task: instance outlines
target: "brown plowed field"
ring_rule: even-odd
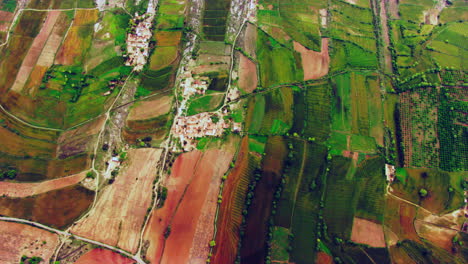
[[[151,263],[159,263],[162,255],[164,244],[164,233],[170,223],[180,201],[186,189],[192,178],[198,163],[202,155],[202,151],[193,151],[180,155],[175,161],[170,175],[165,186],[167,187],[168,191],[167,197],[163,207],[154,211],[153,212],[147,229],[145,230],[144,239],[149,241],[149,247],[146,254],[146,259],[150,260]]]
[[[221,176],[226,172],[233,157],[233,151],[228,148],[223,150],[213,149],[207,150],[203,155],[197,166],[192,180],[184,195],[182,202],[179,205],[171,223],[171,233],[166,241],[161,263],[205,263],[207,258],[209,249],[208,244],[212,238],[214,229],[214,212],[211,208],[216,207],[217,198]]]
[[[73,263],[78,264],[131,264],[135,262],[131,259],[124,257],[119,254],[109,250],[96,248],[92,250],[81,256],[78,260]]]
[[[247,23],[247,26],[245,31],[244,42],[244,48],[249,55],[255,58],[256,58],[256,52],[257,32],[257,28],[256,26],[249,23]]]
[[[10,12],[5,11],[1,11],[0,9],[0,22],[8,22],[12,20],[14,16],[14,14]]]
[[[240,241],[238,230],[239,230],[242,219],[241,209],[235,206],[239,205],[243,206],[250,178],[245,176],[245,171],[248,171],[249,160],[248,137],[245,137],[242,141],[234,169],[231,172],[225,182],[223,193],[223,200],[221,204],[218,216],[216,241],[217,243],[212,259],[212,263],[217,264],[234,263],[237,255],[238,242]]]
[[[23,61],[21,66],[19,70],[15,81],[11,89],[17,92],[21,92],[28,79],[31,72],[37,61],[48,38],[60,14],[60,11],[51,11],[47,13],[47,17],[40,32],[35,38],[26,56]]]
[[[241,54],[240,56],[239,75],[239,87],[246,92],[250,93],[254,91],[256,88],[258,84],[258,80],[256,64],[249,59],[245,56]]]
[[[71,230],[76,234],[118,247],[131,252],[136,252],[139,241],[139,235],[147,210],[151,206],[152,190],[152,183],[156,175],[156,166],[159,161],[162,149],[133,149],[128,151],[128,160],[122,165],[124,166],[116,177],[115,182],[103,190],[95,208],[88,217],[75,225]]]
[[[172,98],[168,96],[163,96],[155,100],[139,102],[132,108],[128,116],[127,120],[143,120],[153,118],[168,113],[171,107]]]
[[[0,196],[6,195],[6,196],[14,198],[19,198],[26,197],[48,192],[57,189],[59,189],[76,184],[83,180],[86,175],[86,171],[78,174],[66,177],[53,180],[46,181],[38,183],[22,183],[4,182],[0,182]]]
[[[35,221],[43,224],[59,228],[63,228],[66,227],[78,219],[81,214],[87,210],[92,203],[94,198],[94,192],[87,189],[79,185],[75,185],[37,195],[32,197],[18,198],[0,197],[0,214],[3,215]]]
[[[453,237],[457,234],[457,231],[450,229],[441,227],[424,222],[420,220],[415,220],[415,228],[418,235],[425,239],[426,239],[435,245],[444,249],[451,253],[452,245],[453,245],[452,241]]]
[[[23,224],[0,221],[0,263],[20,263],[21,256],[25,255],[30,257],[35,256],[41,257],[44,261],[43,263],[48,263],[59,241],[57,235],[44,230]]]
[[[329,67],[329,61],[330,61],[328,49],[328,38],[322,38],[321,45],[321,52],[317,52],[312,50],[310,50],[303,46],[299,43],[294,41],[294,49],[301,54],[303,70],[304,72],[304,80],[308,80],[317,79],[324,76],[328,73]]]
[[[353,223],[352,231],[351,240],[357,243],[366,244],[372,247],[384,247],[386,246],[383,229],[381,225],[365,219],[355,217]]]

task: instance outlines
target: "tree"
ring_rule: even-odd
[[[209,243],[209,246],[212,247],[216,246],[216,244],[215,240],[211,240]]]
[[[425,189],[423,188],[419,190],[419,196],[422,198],[426,197],[428,195],[428,191]]]

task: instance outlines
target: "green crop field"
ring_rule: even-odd
[[[356,195],[357,191],[355,187],[355,180],[348,180],[344,178],[351,164],[351,160],[350,159],[338,156],[334,156],[331,162],[330,174],[328,174],[326,192],[324,214],[324,219],[328,227],[328,231],[331,237],[337,236],[346,239],[350,238],[353,220],[358,200]]]
[[[331,119],[330,94],[331,96],[330,86],[326,83],[322,84],[307,86],[303,95],[304,97],[305,110],[304,113],[304,127],[302,133],[307,138],[314,138],[319,141],[324,141],[328,138],[330,131]]]
[[[302,80],[303,76],[302,68],[300,62],[300,58],[291,45],[285,46],[280,43],[271,36],[267,35],[263,30],[258,30],[257,49],[257,54],[259,63],[260,75],[260,82],[262,86],[267,87],[277,84],[282,84]]]

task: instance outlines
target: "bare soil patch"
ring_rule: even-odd
[[[31,196],[43,193],[73,185],[78,183],[85,178],[86,173],[84,172],[78,174],[66,177],[53,180],[46,181],[38,183],[26,183],[6,182],[4,181],[0,182],[0,196],[5,195],[9,197],[13,197],[18,198]]]
[[[47,17],[39,33],[35,38],[26,56],[23,61],[21,66],[19,70],[15,81],[11,89],[17,92],[21,92],[25,84],[28,79],[31,72],[37,61],[48,38],[60,14],[60,11],[51,11],[47,13]]]
[[[253,92],[256,88],[258,84],[258,80],[256,64],[249,59],[245,56],[241,54],[240,56],[239,73],[239,87],[243,90],[249,93]]]
[[[10,12],[5,11],[1,11],[0,9],[0,22],[9,22],[14,18],[14,14]]]
[[[315,263],[318,264],[333,264],[333,257],[324,252],[320,251],[317,254],[317,258]]]
[[[381,225],[365,219],[355,217],[353,223],[351,239],[352,241],[363,244],[366,244],[373,247],[384,247],[386,246],[383,229]]]
[[[171,234],[166,241],[164,252],[162,258],[161,263],[205,263],[208,253],[209,247],[208,243],[212,239],[213,233],[214,216],[217,199],[221,177],[227,170],[232,159],[233,155],[233,151],[226,150],[210,149],[204,153],[195,170],[193,178],[184,195],[183,199],[179,205],[171,223]],[[191,221],[186,220],[191,219]]]
[[[29,257],[36,256],[41,257],[45,261],[42,263],[48,263],[59,241],[57,235],[44,230],[23,224],[0,221],[0,242],[2,246],[0,248],[0,263],[20,263],[21,256],[25,255]]]
[[[154,211],[153,212],[147,229],[145,230],[144,239],[150,243],[145,257],[152,263],[159,263],[162,256],[165,241],[164,234],[172,219],[177,207],[181,200],[183,195],[193,176],[198,163],[203,153],[200,151],[191,151],[193,152],[184,153],[177,158],[173,164],[171,173],[165,185],[168,190],[167,197],[163,207]]]
[[[155,100],[147,101],[143,101],[136,104],[130,111],[128,116],[128,120],[143,120],[157,117],[164,114],[168,113],[171,108],[172,98],[169,96],[163,96]]]
[[[128,160],[124,162],[124,167],[116,177],[115,182],[108,186],[103,190],[95,208],[88,217],[75,225],[71,230],[76,234],[124,249],[130,252],[136,252],[139,240],[139,235],[147,210],[151,206],[152,183],[156,175],[156,166],[159,160],[162,150],[160,149],[133,149],[128,152]]]
[[[299,43],[294,41],[294,49],[301,54],[302,63],[304,74],[304,80],[308,80],[317,79],[324,76],[328,73],[329,67],[329,61],[330,61],[328,49],[328,38],[322,38],[321,45],[321,52],[318,52],[308,49]]]
[[[244,48],[247,53],[248,54],[253,57],[256,58],[256,50],[257,34],[257,30],[256,26],[249,23],[247,23],[247,24],[244,37]]]
[[[452,241],[453,237],[457,234],[458,231],[438,226],[419,220],[415,220],[415,228],[418,235],[436,245],[450,252],[452,247]]]
[[[109,250],[96,248],[88,252],[82,256],[75,262],[73,263],[78,264],[101,264],[105,263],[114,264],[131,264],[135,262],[131,259],[124,257],[119,254]]]

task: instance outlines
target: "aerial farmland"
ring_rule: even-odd
[[[464,0],[45,0],[0,0],[0,264],[206,264],[397,264],[468,263],[468,90],[467,71],[468,2]]]

